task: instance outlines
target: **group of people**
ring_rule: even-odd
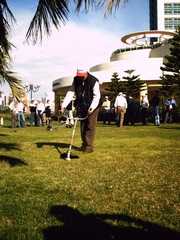
[[[30,126],[40,126],[40,125],[44,126],[44,115],[45,113],[45,118],[46,124],[50,124],[51,120],[51,109],[50,100],[47,100],[46,104],[45,105],[43,104],[41,99],[39,99],[36,101],[33,99],[31,99],[31,103],[27,106],[26,105],[22,100],[19,100],[13,99],[9,106],[11,113],[12,118],[11,119],[11,127],[14,128],[15,128],[17,124],[19,128],[24,128],[26,127],[26,123],[25,116],[27,107],[28,107],[29,107],[30,115]]]
[[[142,98],[141,106],[142,108],[142,117],[143,125],[148,125],[148,109],[150,105],[152,108],[153,121],[155,126],[160,126],[160,116],[159,111],[160,99],[157,89],[156,91],[155,89],[153,98],[149,101],[151,102],[148,101],[147,96],[143,95]],[[169,121],[169,125],[170,123],[171,125],[174,112],[175,109],[177,105],[173,95],[166,100],[164,104],[165,108],[165,118],[164,123],[168,123],[166,122]]]
[[[117,126],[121,128],[126,121],[127,125],[130,121],[131,125],[134,125],[135,119],[136,104],[134,103],[133,98],[134,97],[129,97],[128,101],[126,98],[126,95],[121,92],[119,92],[118,96],[117,96],[113,105],[111,105],[111,103],[108,98],[108,96],[105,96],[105,98],[102,104],[102,110],[103,124],[106,124],[107,121],[109,125],[110,124],[112,115],[112,111],[111,111],[113,108],[113,118],[115,118]]]
[[[18,126],[19,128],[21,127],[25,128],[26,126],[25,116],[24,114],[25,110],[25,106],[22,101],[18,100],[16,102],[16,99],[13,99],[13,102],[12,100],[9,106],[9,108],[11,112],[11,127],[14,128],[16,127],[16,122],[18,122]]]
[[[31,102],[29,106],[30,112],[30,126],[33,126],[33,123],[36,126],[40,126],[40,125],[44,126],[44,115],[45,113],[45,118],[46,124],[50,125],[51,121],[51,111],[50,100],[47,100],[46,104],[44,105],[41,100],[42,99],[38,99],[36,103],[34,99],[31,99]]]
[[[172,96],[166,100],[165,103],[166,110],[165,119],[164,123],[167,123],[168,120],[170,125],[172,123],[174,111],[177,105],[177,104],[173,96]]]
[[[124,125],[130,125],[128,124],[134,125],[136,119],[142,121],[142,125],[148,125],[148,118],[149,118],[148,114],[149,114],[148,110],[150,106],[152,107],[152,111],[153,121],[155,126],[160,126],[160,116],[159,112],[160,98],[158,94],[158,90],[154,91],[154,95],[150,101],[148,99],[146,94],[142,94],[141,96],[141,100],[139,104],[135,103],[133,97],[131,96],[127,99],[126,100],[126,95],[121,92],[118,95],[115,100],[115,102],[111,107],[111,102],[109,101],[108,96],[105,96],[104,100],[102,104],[102,112],[103,124],[106,124],[107,121],[109,125],[110,123],[112,115],[112,109],[115,113],[114,117],[116,121],[116,123],[118,127],[122,127]],[[172,96],[166,100],[165,103],[166,112],[165,117],[164,124],[165,122],[166,124],[169,119],[169,123],[172,123],[172,121],[174,110],[176,106],[176,101],[175,101],[173,96]]]

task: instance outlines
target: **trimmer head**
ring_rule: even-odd
[[[71,161],[71,160],[79,158],[77,155],[71,155],[73,154],[68,155],[67,152],[66,153],[62,153],[61,156],[61,158],[67,161]]]

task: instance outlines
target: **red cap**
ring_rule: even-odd
[[[82,70],[78,70],[76,74],[76,76],[81,77],[85,77],[87,75],[87,71]]]

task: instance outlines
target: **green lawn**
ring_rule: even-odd
[[[46,127],[9,128],[10,122],[5,121],[4,126],[0,126],[0,240],[61,240],[108,240],[112,239],[125,240],[173,240],[180,239],[180,151],[179,147],[180,137],[180,124],[163,124],[159,127],[151,125],[145,126],[138,125],[134,126],[125,126],[121,129],[113,125],[103,125],[100,121],[97,128],[94,154],[84,154],[76,149],[81,145],[79,126],[77,127],[73,143],[72,154],[74,158],[70,161],[66,161],[60,155],[67,152],[71,137],[72,129],[68,129],[63,125],[58,125],[54,122],[52,131],[46,131]]]

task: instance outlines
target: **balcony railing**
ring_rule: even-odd
[[[112,55],[113,56],[117,54],[129,51],[137,50],[148,49],[154,49],[166,44],[168,44],[172,42],[172,37],[171,39],[167,39],[161,42],[162,43],[157,43],[149,45],[143,45],[143,44],[140,46],[133,47],[123,48],[118,49],[113,52]]]

